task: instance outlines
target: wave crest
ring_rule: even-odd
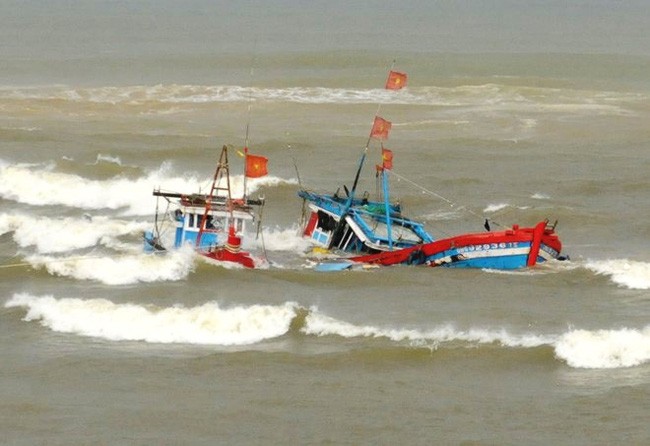
[[[122,208],[125,215],[147,215],[153,212],[153,204],[152,191],[154,187],[163,186],[167,190],[173,190],[185,193],[193,193],[200,189],[207,190],[211,179],[173,175],[169,164],[164,164],[157,170],[143,177],[135,179],[116,177],[106,180],[92,180],[76,175],[53,171],[52,166],[9,165],[0,161],[0,175],[3,180],[0,184],[0,197],[35,206],[60,205],[88,210],[109,209],[116,210]],[[288,180],[272,176],[256,179],[250,179],[247,184],[247,190],[249,194],[264,186],[273,187],[283,184],[295,184],[295,179]],[[231,186],[233,195],[237,196],[243,194],[244,175],[231,175]]]
[[[555,347],[556,356],[566,361],[568,365],[578,368],[616,368],[636,366],[650,362],[650,326],[640,330],[628,329],[587,331],[589,330],[573,330],[563,335],[558,341]]]
[[[222,308],[216,301],[190,308],[179,306],[162,308],[131,303],[117,304],[105,299],[55,298],[51,296],[35,296],[27,294],[15,294],[4,306],[8,308],[16,307],[27,308],[26,321],[37,321],[56,332],[70,333],[116,341],[143,341],[153,343],[179,343],[209,345],[246,345],[281,336],[288,332],[292,321],[296,316],[296,304],[291,302],[280,305],[257,305]]]
[[[611,277],[612,281],[620,285],[630,289],[634,289],[645,290],[650,289],[650,263],[623,259],[612,259],[614,260],[594,261],[588,261],[584,267],[600,275],[606,275]]]

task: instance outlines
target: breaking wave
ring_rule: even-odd
[[[115,210],[120,209],[124,215],[150,215],[153,211],[152,189],[160,186],[166,189],[186,193],[194,193],[199,190],[208,190],[211,178],[198,178],[194,176],[180,176],[172,174],[170,163],[165,163],[157,170],[137,179],[117,177],[102,181],[88,179],[77,175],[53,171],[53,166],[11,165],[0,161],[0,175],[3,180],[0,184],[0,197],[35,206],[63,205],[68,207],[89,210],[110,209]],[[293,184],[295,180],[287,180],[272,176],[252,179],[246,183],[249,194],[264,186],[272,187],[282,184]],[[243,192],[244,175],[232,175],[231,186],[235,196]]]
[[[568,365],[578,368],[617,368],[637,366],[650,362],[650,326],[640,329],[598,330],[593,331],[583,330],[573,330],[561,336],[555,346],[555,352],[557,357],[566,361]]]
[[[605,275],[610,277],[612,281],[621,286],[631,289],[645,290],[650,289],[650,263],[623,259],[617,259],[619,260],[588,261],[584,267],[599,275]]]
[[[28,256],[25,260],[35,268],[44,268],[52,275],[72,278],[78,280],[91,280],[103,283],[107,285],[125,285],[129,284],[164,281],[176,281],[184,279],[194,270],[196,255],[191,246],[160,255],[134,254],[127,254],[116,256],[101,255],[97,256],[79,256],[57,257],[41,255]]]
[[[90,227],[94,223],[73,219],[56,220],[46,232],[39,231],[38,223],[50,219],[38,219],[34,223],[17,228],[14,237],[21,246],[36,246],[38,253],[26,256],[25,261],[36,269],[44,269],[51,275],[86,281],[93,281],[109,285],[123,285],[164,281],[178,281],[187,278],[195,269],[197,259],[201,259],[190,245],[157,254],[146,254],[142,252],[142,242],[139,236],[136,243],[119,241],[117,237],[120,233],[141,234],[143,229],[149,229],[149,223],[130,223],[98,217],[92,220],[102,222],[96,227]],[[263,237],[257,239],[252,235],[244,239],[244,248],[256,252],[262,249],[278,252],[303,252],[308,244],[297,232],[295,228],[281,229],[263,230]],[[94,246],[100,244],[118,252],[110,253],[76,255],[69,252],[76,249]],[[234,263],[222,262],[220,266],[227,269],[238,269],[243,267]],[[3,220],[22,220],[0,215],[0,236],[3,232]],[[59,237],[49,237],[57,231],[61,231]],[[270,265],[259,265],[266,268]]]
[[[312,87],[266,88],[225,85],[220,86],[163,84],[150,86],[144,85],[116,87],[112,86],[89,88],[60,86],[23,88],[8,87],[0,89],[0,100],[16,102],[19,107],[23,101],[48,101],[54,106],[69,103],[83,103],[134,106],[148,105],[154,103],[164,105],[174,113],[176,106],[210,103],[226,103],[256,101],[314,104],[388,104],[453,106],[471,107],[478,110],[489,106],[490,111],[514,109],[522,111],[571,112],[593,115],[626,115],[632,113],[625,108],[645,99],[634,93],[592,91],[537,87],[522,87],[489,83],[481,85],[465,85],[450,87],[424,86],[409,87],[397,93],[377,88],[360,89]],[[532,125],[524,121],[524,125]]]
[[[210,345],[247,345],[283,335],[288,331],[295,314],[295,304],[291,303],[276,306],[270,305],[258,305],[223,308],[216,302],[209,302],[199,306],[189,308],[178,306],[164,308],[134,304],[116,304],[106,299],[89,299],[67,298],[57,299],[51,296],[38,297],[27,294],[15,294],[4,306],[27,308],[26,321],[40,321],[41,325],[57,332],[70,333],[116,341],[141,341],[153,343],[180,343]]]
[[[496,343],[509,347],[523,347],[528,348],[541,346],[552,342],[552,338],[533,334],[515,335],[509,333],[504,329],[491,330],[487,329],[478,329],[461,330],[450,324],[443,325],[430,330],[412,329],[382,328],[371,326],[360,326],[335,319],[319,313],[316,309],[312,309],[306,319],[306,323],[303,331],[307,334],[320,336],[335,335],[347,338],[363,337],[376,338],[385,338],[395,342],[407,341],[412,342],[414,346],[426,346],[434,348],[442,343],[455,342],[462,342],[476,344],[487,344]]]
[[[39,217],[17,214],[0,214],[0,235],[12,232],[14,241],[22,248],[33,246],[40,253],[59,253],[101,245],[114,248],[121,246],[117,240],[120,236],[139,234],[150,227],[150,223],[126,221],[113,219],[103,216],[76,218],[57,218]]]
[[[179,305],[168,307],[128,303],[119,304],[103,299],[55,298],[51,296],[36,296],[18,292],[4,304],[6,308],[18,307],[27,309],[24,321],[36,321],[54,331],[117,341],[128,340],[156,343],[182,343],[206,345],[248,345],[279,337],[296,330],[305,336],[383,339],[403,345],[407,348],[423,348],[438,349],[446,346],[475,347],[488,344],[509,348],[530,348],[549,347],[553,349],[557,358],[574,368],[622,368],[642,365],[650,362],[650,325],[640,329],[598,330],[572,330],[558,335],[527,333],[513,333],[505,329],[471,328],[464,331],[448,323],[428,329],[416,328],[391,328],[368,325],[358,325],[327,316],[314,307],[307,310],[293,301],[277,305],[257,305],[225,307],[213,301],[189,308]]]

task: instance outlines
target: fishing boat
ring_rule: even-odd
[[[463,268],[511,269],[530,267],[550,259],[562,259],[560,254],[562,245],[555,231],[556,223],[550,225],[548,220],[541,221],[531,227],[512,226],[500,231],[491,231],[489,220],[485,220],[484,227],[486,232],[463,234],[437,240],[425,229],[424,225],[403,215],[399,203],[390,202],[389,185],[389,176],[393,168],[393,152],[383,147],[383,141],[387,139],[392,123],[380,117],[379,108],[374,119],[368,141],[358,163],[352,188],[343,187],[343,194],[339,189],[334,193],[320,193],[303,188],[297,192],[304,202],[301,229],[302,235],[322,250],[334,253],[336,259],[320,262],[315,268],[324,271],[348,269],[357,264],[370,265],[394,265],[398,264],[439,266]],[[367,156],[369,144],[374,140],[380,140],[382,161],[376,168],[376,175],[381,184],[379,199],[371,200],[367,191],[357,198],[356,191],[360,175]],[[397,90],[405,86],[407,78],[406,73],[394,72],[391,67],[386,85],[386,89]]]
[[[247,268],[257,268],[267,264],[264,257],[256,256],[242,249],[242,237],[247,231],[247,227],[257,222],[259,231],[262,211],[265,201],[263,197],[252,199],[246,196],[246,178],[257,178],[267,174],[267,159],[261,156],[248,154],[248,148],[244,148],[244,191],[242,197],[232,198],[228,157],[228,147],[223,145],[209,192],[188,194],[154,189],[153,195],[166,201],[168,205],[160,218],[158,210],[159,206],[157,201],[154,229],[144,233],[144,252],[164,252],[170,248],[180,248],[185,245],[191,245],[203,259],[215,263],[225,262],[240,265]],[[173,238],[167,233],[170,222],[173,226]]]

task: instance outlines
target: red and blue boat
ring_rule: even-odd
[[[359,161],[352,189],[343,186],[344,192],[322,193],[301,189],[298,194],[305,202],[301,234],[315,245],[337,255],[334,260],[321,261],[315,269],[326,271],[351,268],[355,265],[425,265],[433,267],[476,268],[504,270],[532,267],[539,263],[561,258],[562,243],[555,232],[556,223],[551,225],[546,219],[530,227],[514,225],[504,230],[492,232],[488,220],[485,221],[486,232],[464,234],[437,240],[425,229],[424,225],[403,215],[399,204],[390,202],[388,174],[392,171],[392,151],[383,148],[383,140],[387,139],[392,124],[376,114],[368,141]],[[370,200],[367,191],[357,198],[356,190],[360,174],[366,159],[370,142],[375,139],[381,141],[382,164],[376,166],[376,171],[381,180],[381,196],[375,200]],[[399,90],[406,84],[406,74],[390,70],[386,89]]]
[[[239,265],[248,268],[258,268],[269,264],[264,257],[254,255],[242,248],[242,237],[247,231],[247,227],[259,221],[264,203],[264,198],[252,199],[246,196],[246,186],[242,198],[233,198],[231,191],[227,146],[223,146],[209,192],[188,194],[154,189],[153,195],[168,202],[165,210],[160,217],[157,203],[154,229],[144,233],[144,252],[165,252],[169,248],[178,249],[185,245],[193,247],[203,260],[219,264],[227,263]],[[258,155],[249,155],[245,148],[245,167],[244,178],[266,176],[266,158]],[[170,222],[173,226],[173,231],[168,231]]]

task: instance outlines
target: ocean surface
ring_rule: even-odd
[[[643,1],[312,1],[0,1],[0,445],[406,444],[411,445],[650,445],[650,33],[650,3]],[[391,195],[437,238],[482,229],[486,217],[498,228],[554,221],[569,260],[511,272],[415,267],[376,268],[332,273],[315,273],[308,244],[297,235],[303,204],[296,194],[300,187],[329,192],[351,184],[376,111],[394,124],[386,145],[395,153]],[[248,182],[252,195],[266,197],[261,235],[246,234],[245,247],[266,254],[271,265],[262,271],[207,264],[188,249],[153,257],[142,252],[142,231],[152,228],[156,204],[154,187],[190,193],[208,188],[222,146],[244,147],[247,126],[250,152],[269,157],[269,175]],[[371,143],[359,190],[375,193],[374,164],[380,161],[379,148]],[[409,75],[406,89],[391,92],[383,89],[390,66]],[[242,190],[242,158],[231,154],[233,188]]]

